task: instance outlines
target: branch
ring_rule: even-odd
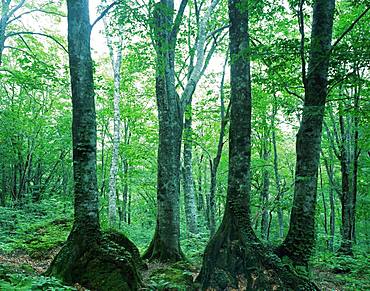
[[[26,0],[23,0],[19,2],[15,7],[10,10],[7,16],[9,17],[11,16],[19,9],[24,5]]]
[[[116,1],[112,3],[102,11],[102,12],[95,20],[91,25],[91,31],[95,25],[104,17],[106,16],[106,15],[111,9],[112,8],[119,3],[119,0]]]
[[[171,40],[174,42],[176,39],[179,29],[184,13],[186,7],[188,2],[188,0],[182,0],[180,5],[179,10],[176,16],[172,30],[171,35]]]
[[[22,13],[17,16],[13,16],[15,17],[11,19],[6,23],[9,24],[21,18],[22,16],[36,12],[40,12],[42,13],[54,15],[62,17],[65,17],[65,15],[61,13],[49,11],[41,9],[36,9],[28,11]]]
[[[286,86],[284,88],[287,92],[288,93],[294,96],[303,101],[304,99],[303,97],[296,93],[292,91]]]
[[[24,35],[36,35],[43,36],[49,38],[59,45],[67,54],[68,52],[68,51],[63,44],[54,37],[50,35],[44,33],[32,32],[26,31],[22,31],[24,32],[17,32],[11,33],[5,36],[5,39],[7,39],[7,38],[19,35],[19,36]]]
[[[299,30],[301,35],[300,46],[300,51],[301,61],[302,81],[305,88],[306,88],[306,82],[307,84],[306,75],[306,66],[304,48],[305,37],[304,28],[304,21],[303,8],[304,0],[300,0],[299,9],[297,13],[298,17]]]
[[[345,36],[346,34],[350,32],[353,28],[360,20],[370,9],[370,4],[354,21],[341,35],[334,43],[331,48],[329,52],[330,55],[330,53],[338,44]]]
[[[186,85],[181,98],[181,107],[184,108],[189,102],[197,84],[202,74],[205,57],[204,45],[206,41],[206,30],[208,21],[213,11],[217,4],[218,4],[219,0],[212,0],[212,1],[208,8],[199,25],[198,36],[198,41],[196,45],[196,51],[197,59],[195,65]]]

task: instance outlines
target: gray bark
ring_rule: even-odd
[[[224,140],[225,130],[228,122],[230,106],[225,110],[224,84],[225,78],[225,72],[228,59],[227,57],[224,64],[220,87],[220,130],[217,147],[217,152],[215,157],[210,160],[210,173],[211,179],[210,183],[209,204],[208,206],[209,208],[208,214],[209,218],[209,224],[210,236],[214,235],[216,228],[216,201],[217,179],[217,173],[222,154],[223,144],[224,146]]]
[[[197,214],[195,197],[194,184],[192,166],[192,112],[191,103],[187,106],[185,114],[184,133],[183,157],[184,165],[182,173],[183,173],[184,195],[185,213],[187,229],[191,234],[197,234],[198,232]]]
[[[120,89],[121,75],[122,53],[122,37],[121,35],[117,46],[115,50],[112,40],[107,28],[107,24],[105,22],[106,35],[112,66],[114,78],[114,122],[113,147],[111,163],[109,183],[108,208],[108,218],[110,227],[116,227],[117,208],[116,204],[117,198],[117,193],[116,189],[119,160],[120,129],[120,104],[121,94]]]
[[[91,30],[89,18],[89,13],[87,8],[88,2],[85,0],[79,1],[67,1],[68,11],[68,37],[69,59],[72,93],[72,101],[73,119],[72,126],[73,148],[74,190],[75,204],[74,202],[75,217],[73,231],[85,243],[92,240],[100,235],[98,199],[96,172],[96,119],[93,80],[93,71],[90,47],[90,36]]]
[[[276,96],[274,96],[274,101],[272,119],[271,123],[272,133],[271,133],[273,149],[274,158],[273,162],[274,166],[274,171],[276,188],[277,192],[277,200],[276,198],[278,205],[277,211],[279,230],[279,237],[281,240],[284,236],[284,219],[283,210],[281,206],[281,202],[283,197],[283,192],[281,188],[281,183],[279,169],[278,155],[276,138],[275,119],[277,112],[277,103]]]
[[[18,4],[13,7],[10,6],[12,0],[3,0],[1,4],[1,8],[0,29],[0,67],[2,64],[2,60],[3,52],[5,47],[5,43],[7,36],[6,30],[11,18],[14,14],[17,11],[24,5],[26,1],[25,0],[21,0]]]

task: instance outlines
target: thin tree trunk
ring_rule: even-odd
[[[305,90],[304,105],[302,114],[302,118],[296,141],[296,153],[297,157],[296,164],[294,197],[289,230],[286,238],[282,245],[277,249],[278,256],[288,256],[295,264],[300,265],[307,266],[310,257],[315,244],[315,212],[316,208],[318,167],[320,157],[322,128],[327,92],[327,85],[329,61],[331,45],[335,0],[316,0],[313,9],[313,14],[311,38],[310,55],[307,78],[303,78]]]
[[[269,152],[267,148],[267,135],[264,135],[262,143],[263,143],[262,156],[264,163],[262,182],[263,183],[262,187],[261,196],[262,211],[261,224],[261,238],[265,240],[268,236],[268,228],[269,220],[268,209],[269,191],[269,187],[270,183],[269,178],[269,172],[267,168],[269,156]]]
[[[110,172],[109,186],[108,205],[108,219],[110,227],[114,228],[116,225],[117,208],[116,204],[117,198],[117,181],[119,152],[120,136],[120,104],[121,94],[120,89],[121,75],[122,53],[122,37],[121,35],[115,53],[114,46],[112,40],[109,35],[107,25],[106,23],[105,25],[107,42],[113,70],[114,80],[114,121],[113,148]]]
[[[1,181],[1,189],[0,202],[0,206],[6,207],[6,203],[7,185],[7,176],[5,164],[4,162],[1,167],[2,180]]]
[[[216,228],[216,219],[215,215],[216,211],[216,201],[217,179],[217,174],[218,168],[222,155],[222,151],[224,143],[224,138],[226,127],[228,122],[230,106],[225,109],[225,104],[224,87],[226,67],[228,61],[228,57],[226,57],[223,67],[223,71],[221,79],[220,88],[220,130],[217,147],[217,152],[215,157],[210,162],[210,183],[209,204],[209,208],[208,215],[210,235],[214,235]]]
[[[330,165],[327,159],[324,159],[325,166],[326,168],[329,181],[329,189],[330,209],[330,236],[328,244],[329,246],[329,250],[333,252],[334,250],[335,225],[335,204],[334,189],[335,185],[333,185],[334,177],[334,167],[332,163],[334,159],[333,154],[331,149],[329,149],[329,157]]]
[[[326,246],[329,250],[330,249],[328,235],[328,227],[327,212],[327,208],[326,201],[324,193],[323,182],[322,172],[321,165],[319,165],[320,184],[320,187],[323,204],[324,220],[324,226],[325,236]]]
[[[273,112],[271,120],[271,133],[273,149],[274,159],[273,158],[274,169],[275,181],[277,193],[277,198],[276,200],[278,204],[277,208],[277,212],[279,229],[279,237],[281,240],[284,236],[284,218],[282,206],[281,206],[283,195],[281,188],[280,174],[279,171],[278,153],[277,148],[276,135],[275,120],[277,112],[277,102],[276,97],[274,94]]]
[[[353,237],[352,223],[353,209],[353,199],[351,191],[350,170],[350,154],[348,151],[348,144],[347,131],[345,127],[344,115],[343,114],[343,109],[340,102],[339,112],[339,116],[340,134],[341,138],[340,143],[340,154],[341,176],[341,181],[342,191],[341,195],[342,215],[342,239],[341,246],[339,251],[344,254],[349,255],[353,255],[352,249]],[[348,131],[350,130],[348,127]]]
[[[186,223],[188,232],[193,234],[197,234],[198,232],[197,212],[195,198],[194,184],[192,166],[192,107],[191,100],[185,111],[184,136],[183,157],[184,164],[183,171],[184,196],[185,212]]]

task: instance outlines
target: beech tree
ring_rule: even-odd
[[[179,208],[180,184],[180,161],[184,113],[186,108],[190,103],[196,87],[214,51],[215,40],[207,55],[206,53],[207,22],[219,0],[213,0],[209,5],[199,24],[199,28],[197,40],[195,44],[196,54],[196,62],[189,68],[187,84],[183,87],[183,91],[180,96],[176,91],[175,68],[175,53],[177,37],[188,0],[183,0],[174,19],[174,0],[163,0],[155,4],[153,15],[153,23],[151,24],[153,45],[156,51],[156,94],[158,111],[159,127],[158,162],[157,185],[157,223],[153,239],[143,257],[151,260],[156,259],[163,261],[178,261],[184,257],[180,247],[180,231]]]
[[[310,56],[308,67],[307,78],[305,71],[305,62],[302,63],[302,78],[305,90],[304,103],[301,122],[297,136],[296,145],[296,163],[295,178],[294,199],[291,214],[289,231],[283,243],[277,250],[278,256],[287,256],[298,265],[307,265],[313,249],[315,240],[315,217],[317,190],[317,183],[318,171],[321,149],[321,141],[322,129],[327,91],[329,60],[331,49],[332,32],[335,2],[334,0],[318,0],[314,2],[313,13],[310,52]],[[303,23],[303,15],[301,15],[301,23]]]
[[[223,219],[219,228],[208,244],[205,251],[202,268],[197,280],[201,283],[203,289],[211,289],[222,290],[228,288],[249,289],[269,289],[273,286],[284,289],[305,289],[316,290],[315,285],[293,273],[285,266],[269,251],[261,243],[256,236],[252,227],[250,209],[250,197],[251,177],[250,170],[251,148],[251,90],[250,53],[248,23],[248,1],[242,0],[240,1],[229,1],[229,17],[230,21],[229,36],[230,41],[231,99],[229,142],[229,169],[227,197]]]
[[[96,119],[94,93],[93,70],[90,48],[90,35],[92,27],[89,18],[88,0],[67,1],[68,13],[68,42],[70,73],[71,80],[73,115],[72,131],[73,143],[74,200],[74,219],[73,228],[66,243],[49,267],[47,274],[57,277],[68,283],[80,282],[90,288],[105,290],[119,289],[136,290],[142,284],[137,269],[140,265],[139,253],[134,244],[121,234],[111,233],[103,236],[100,228],[96,168]]]

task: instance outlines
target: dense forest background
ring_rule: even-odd
[[[227,208],[230,140],[232,113],[231,99],[232,91],[230,67],[238,64],[229,39],[231,4],[226,1],[174,1],[161,1],[162,6],[151,1],[125,0],[112,3],[90,0],[90,11],[93,84],[96,113],[96,168],[99,223],[102,231],[113,230],[128,237],[136,246],[145,259],[140,281],[150,290],[195,290],[194,280],[198,276],[207,244],[218,230]],[[101,289],[76,280],[73,288],[44,273],[67,239],[74,223],[74,210],[84,212],[75,203],[73,154],[72,110],[70,68],[73,50],[70,42],[72,22],[68,17],[69,37],[67,33],[67,1],[30,0],[2,0],[1,5],[0,36],[0,290],[84,290],[82,286],[100,290],[128,290],[140,287]],[[335,4],[331,45],[326,56],[328,63],[327,89],[317,172],[312,175],[316,194],[305,193],[317,202],[298,201],[303,209],[313,209],[314,228],[302,224],[315,243],[307,263],[305,257],[294,272],[311,279],[322,290],[370,290],[369,254],[370,120],[369,66],[370,62],[370,4],[366,1],[337,0]],[[252,94],[249,221],[254,232],[266,248],[273,250],[283,242],[294,222],[291,216],[297,184],[296,160],[298,150],[303,154],[311,152],[310,141],[296,148],[296,137],[305,113],[315,115],[315,107],[306,108],[313,52],[313,8],[318,3],[335,1],[275,1],[241,0],[239,6],[247,5],[247,15],[236,15],[249,20],[248,46],[239,58],[249,60],[251,72],[250,82]],[[69,1],[69,11],[73,11],[73,2],[80,2],[85,16],[77,17],[81,22],[88,13],[88,1]],[[166,84],[166,98],[160,99],[161,81],[158,76],[163,76]],[[88,43],[89,32],[79,39],[76,31],[76,46]],[[289,266],[298,260],[288,254],[291,261],[283,263]],[[74,76],[88,75],[88,67]],[[177,36],[167,35],[168,25]],[[161,75],[161,63],[167,72]],[[245,128],[235,123],[233,128]],[[207,272],[204,266],[201,277]]]

